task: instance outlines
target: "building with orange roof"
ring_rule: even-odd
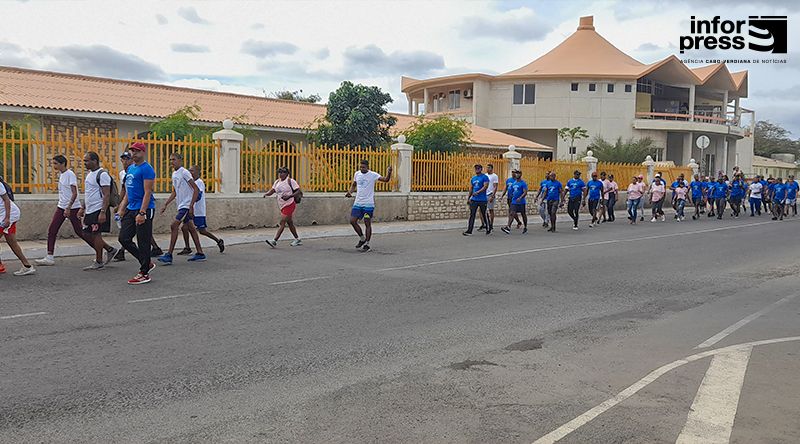
[[[266,98],[262,97],[88,76],[0,66],[0,121],[14,121],[28,115],[38,118],[44,127],[52,127],[61,132],[75,128],[82,131],[98,128],[102,131],[118,131],[122,134],[147,132],[150,124],[188,105],[198,105],[200,109],[197,124],[218,126],[224,119],[233,118],[252,129],[265,141],[277,140],[297,143],[305,140],[308,129],[312,123],[326,113],[326,105]],[[471,147],[476,150],[503,153],[509,145],[515,145],[522,153],[553,152],[552,147],[511,134],[480,127],[472,123],[471,128]],[[406,129],[417,119],[413,115],[393,114],[398,120],[393,132],[398,133]]]
[[[401,78],[401,88],[409,100],[408,114],[446,115],[554,147],[558,158],[568,158],[572,155],[567,142],[558,139],[558,128],[581,126],[591,134],[609,140],[650,137],[660,149],[656,159],[685,165],[695,158],[704,168],[705,172],[730,171],[735,164],[750,172],[753,153],[752,129],[754,114],[746,128],[742,125],[742,113],[753,113],[741,107],[740,100],[748,95],[748,77],[746,71],[731,73],[723,63],[691,69],[673,55],[651,64],[645,64],[624,53],[596,32],[592,16],[580,18],[578,29],[555,48],[521,68],[498,75],[475,73],[425,79]],[[710,139],[709,147],[700,150],[695,141],[702,134]],[[575,142],[577,153],[585,150],[590,140]]]

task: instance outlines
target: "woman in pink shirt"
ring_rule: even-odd
[[[631,224],[636,224],[637,216],[637,210],[644,193],[644,184],[638,180],[638,178],[634,176],[627,189],[627,208],[629,216],[628,218]]]
[[[666,186],[664,181],[660,177],[656,177],[650,191],[650,197],[652,208],[652,217],[650,222],[656,222],[660,216],[663,222],[665,219],[665,215],[663,211],[663,207],[666,191]]]
[[[684,210],[687,197],[688,188],[684,182],[679,182],[678,186],[674,189],[677,221],[679,222],[684,220]]]
[[[298,184],[294,179],[290,178],[290,170],[286,167],[279,167],[278,172],[279,178],[275,181],[270,191],[263,195],[265,198],[274,194],[277,198],[277,203],[280,210],[281,216],[280,224],[273,240],[264,240],[270,247],[275,248],[287,224],[294,238],[290,246],[298,246],[303,243],[298,236],[293,220],[293,216],[301,191]]]

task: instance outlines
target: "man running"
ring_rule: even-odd
[[[369,163],[366,159],[361,161],[359,170],[355,172],[350,188],[345,196],[352,197],[352,193],[356,191],[356,197],[351,212],[350,222],[359,238],[356,248],[366,252],[370,250],[369,241],[370,243],[372,233],[371,220],[373,216],[375,204],[374,199],[376,181],[384,182],[390,182],[392,171],[392,166],[388,167],[386,176],[381,176],[379,173],[369,170]],[[365,235],[358,223],[363,217],[364,221],[366,233]]]
[[[35,274],[36,270],[30,263],[25,256],[21,247],[16,239],[16,228],[21,214],[19,209],[9,196],[1,176],[0,178],[0,238],[5,238],[7,243],[16,257],[20,260],[22,267],[17,271],[13,273],[16,276],[22,276]],[[6,272],[5,266],[0,260],[0,275]]]
[[[59,175],[58,184],[58,202],[57,207],[54,213],[48,230],[47,247],[47,254],[44,258],[35,260],[36,265],[51,266],[55,264],[54,257],[54,253],[55,245],[59,230],[65,220],[69,220],[76,236],[84,240],[93,248],[95,248],[86,237],[83,232],[82,224],[78,216],[78,211],[81,207],[80,199],[78,197],[77,177],[73,171],[67,168],[68,162],[65,156],[61,155],[57,155],[52,158],[52,165]]]
[[[589,225],[590,229],[594,227],[596,223],[599,224],[600,218],[600,214],[602,211],[600,208],[600,203],[603,197],[604,183],[598,179],[598,172],[592,172],[590,181],[586,185],[588,197],[588,205],[589,211],[592,216],[592,219]]]
[[[480,209],[482,224],[486,225],[486,209],[487,201],[486,190],[488,189],[489,179],[482,171],[482,164],[474,165],[475,174],[470,180],[470,189],[468,199],[469,211],[470,211],[467,230],[461,234],[465,236],[472,235],[476,213]],[[490,234],[491,230],[488,228],[486,234]],[[511,195],[513,200],[513,192]],[[512,190],[513,191],[513,183]]]
[[[508,224],[500,229],[506,234],[510,234],[510,230],[511,224],[517,214],[520,214],[522,218],[524,226],[522,234],[527,234],[527,217],[526,198],[528,191],[528,185],[522,178],[522,173],[518,169],[511,172],[513,178],[514,176],[515,182],[511,185],[512,203],[509,209]]]
[[[575,169],[573,178],[567,182],[566,187],[569,193],[569,197],[567,209],[569,215],[573,221],[573,230],[578,230],[578,224],[580,208],[586,206],[586,183],[580,178],[581,172]]]
[[[198,234],[193,222],[194,214],[194,206],[198,199],[199,190],[190,172],[182,166],[183,158],[180,153],[172,153],[169,158],[173,169],[172,178],[173,190],[159,213],[163,215],[168,205],[174,200],[176,201],[177,213],[171,224],[171,237],[168,252],[157,259],[165,265],[171,265],[173,261],[173,253],[181,226],[185,226],[188,230],[195,245],[196,253],[188,258],[188,262],[201,262],[206,260]]]
[[[487,171],[486,175],[490,181],[486,191],[487,197],[487,210],[488,214],[487,221],[490,230],[493,229],[493,225],[495,213],[494,208],[495,196],[498,189],[499,179],[498,175],[493,170],[493,164],[487,164]],[[480,231],[488,229],[484,224],[478,230]]]
[[[557,212],[561,204],[565,191],[562,184],[557,180],[557,176],[555,172],[551,172],[547,185],[546,199],[547,203],[547,212],[550,218],[550,227],[547,232],[556,233],[556,228]]]
[[[156,175],[151,165],[145,161],[147,146],[142,142],[136,142],[130,145],[130,151],[134,162],[128,169],[126,177],[126,191],[119,208],[122,227],[119,234],[119,240],[122,246],[139,261],[140,269],[136,276],[129,280],[127,284],[136,285],[151,282],[150,272],[155,268],[155,264],[151,261],[150,253],[152,233],[152,226],[155,209],[155,202],[152,195],[154,182]],[[137,237],[137,244],[133,242],[133,237]]]
[[[91,151],[86,153],[83,160],[87,173],[84,184],[85,198],[84,204],[80,210],[78,216],[83,219],[83,228],[86,239],[93,247],[95,251],[95,261],[83,269],[86,271],[102,269],[117,253],[117,249],[108,245],[103,239],[102,234],[110,232],[111,223],[110,202],[112,179],[108,172],[100,168],[100,160],[97,153]],[[103,251],[108,252],[103,259]]]
[[[539,185],[539,189],[534,201],[536,204],[538,201],[538,210],[540,217],[542,220],[542,225],[545,229],[549,227],[549,215],[547,211],[547,205],[546,196],[548,188],[548,184],[551,171],[548,171],[545,176],[545,178],[541,181]],[[514,218],[518,217],[515,213]],[[509,206],[510,209],[510,203]]]
[[[700,216],[701,212],[701,207],[704,206],[703,191],[705,186],[703,181],[700,180],[700,176],[696,174],[693,179],[689,186],[691,195],[691,200],[694,207],[694,213],[692,217],[693,220],[697,220]]]

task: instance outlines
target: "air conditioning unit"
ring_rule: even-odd
[[[464,98],[472,98],[473,96],[472,89],[465,89],[463,93]]]

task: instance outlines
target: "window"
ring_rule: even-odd
[[[637,92],[652,94],[652,81],[646,78],[641,78],[637,80]]]
[[[453,90],[449,91],[449,109],[459,109],[460,107],[460,100],[461,94],[460,90]]]
[[[608,84],[607,87],[607,92],[609,93],[613,93],[614,91],[614,84]]]
[[[535,84],[515,84],[513,91],[513,104],[517,105],[524,104],[535,104]]]
[[[632,92],[632,85],[628,84],[626,84],[625,87],[625,92],[628,93]]]
[[[578,91],[579,88],[579,84],[577,83],[571,83],[571,91]]]
[[[597,91],[596,90],[596,84],[594,83],[590,83],[589,86],[588,90],[591,92]]]

